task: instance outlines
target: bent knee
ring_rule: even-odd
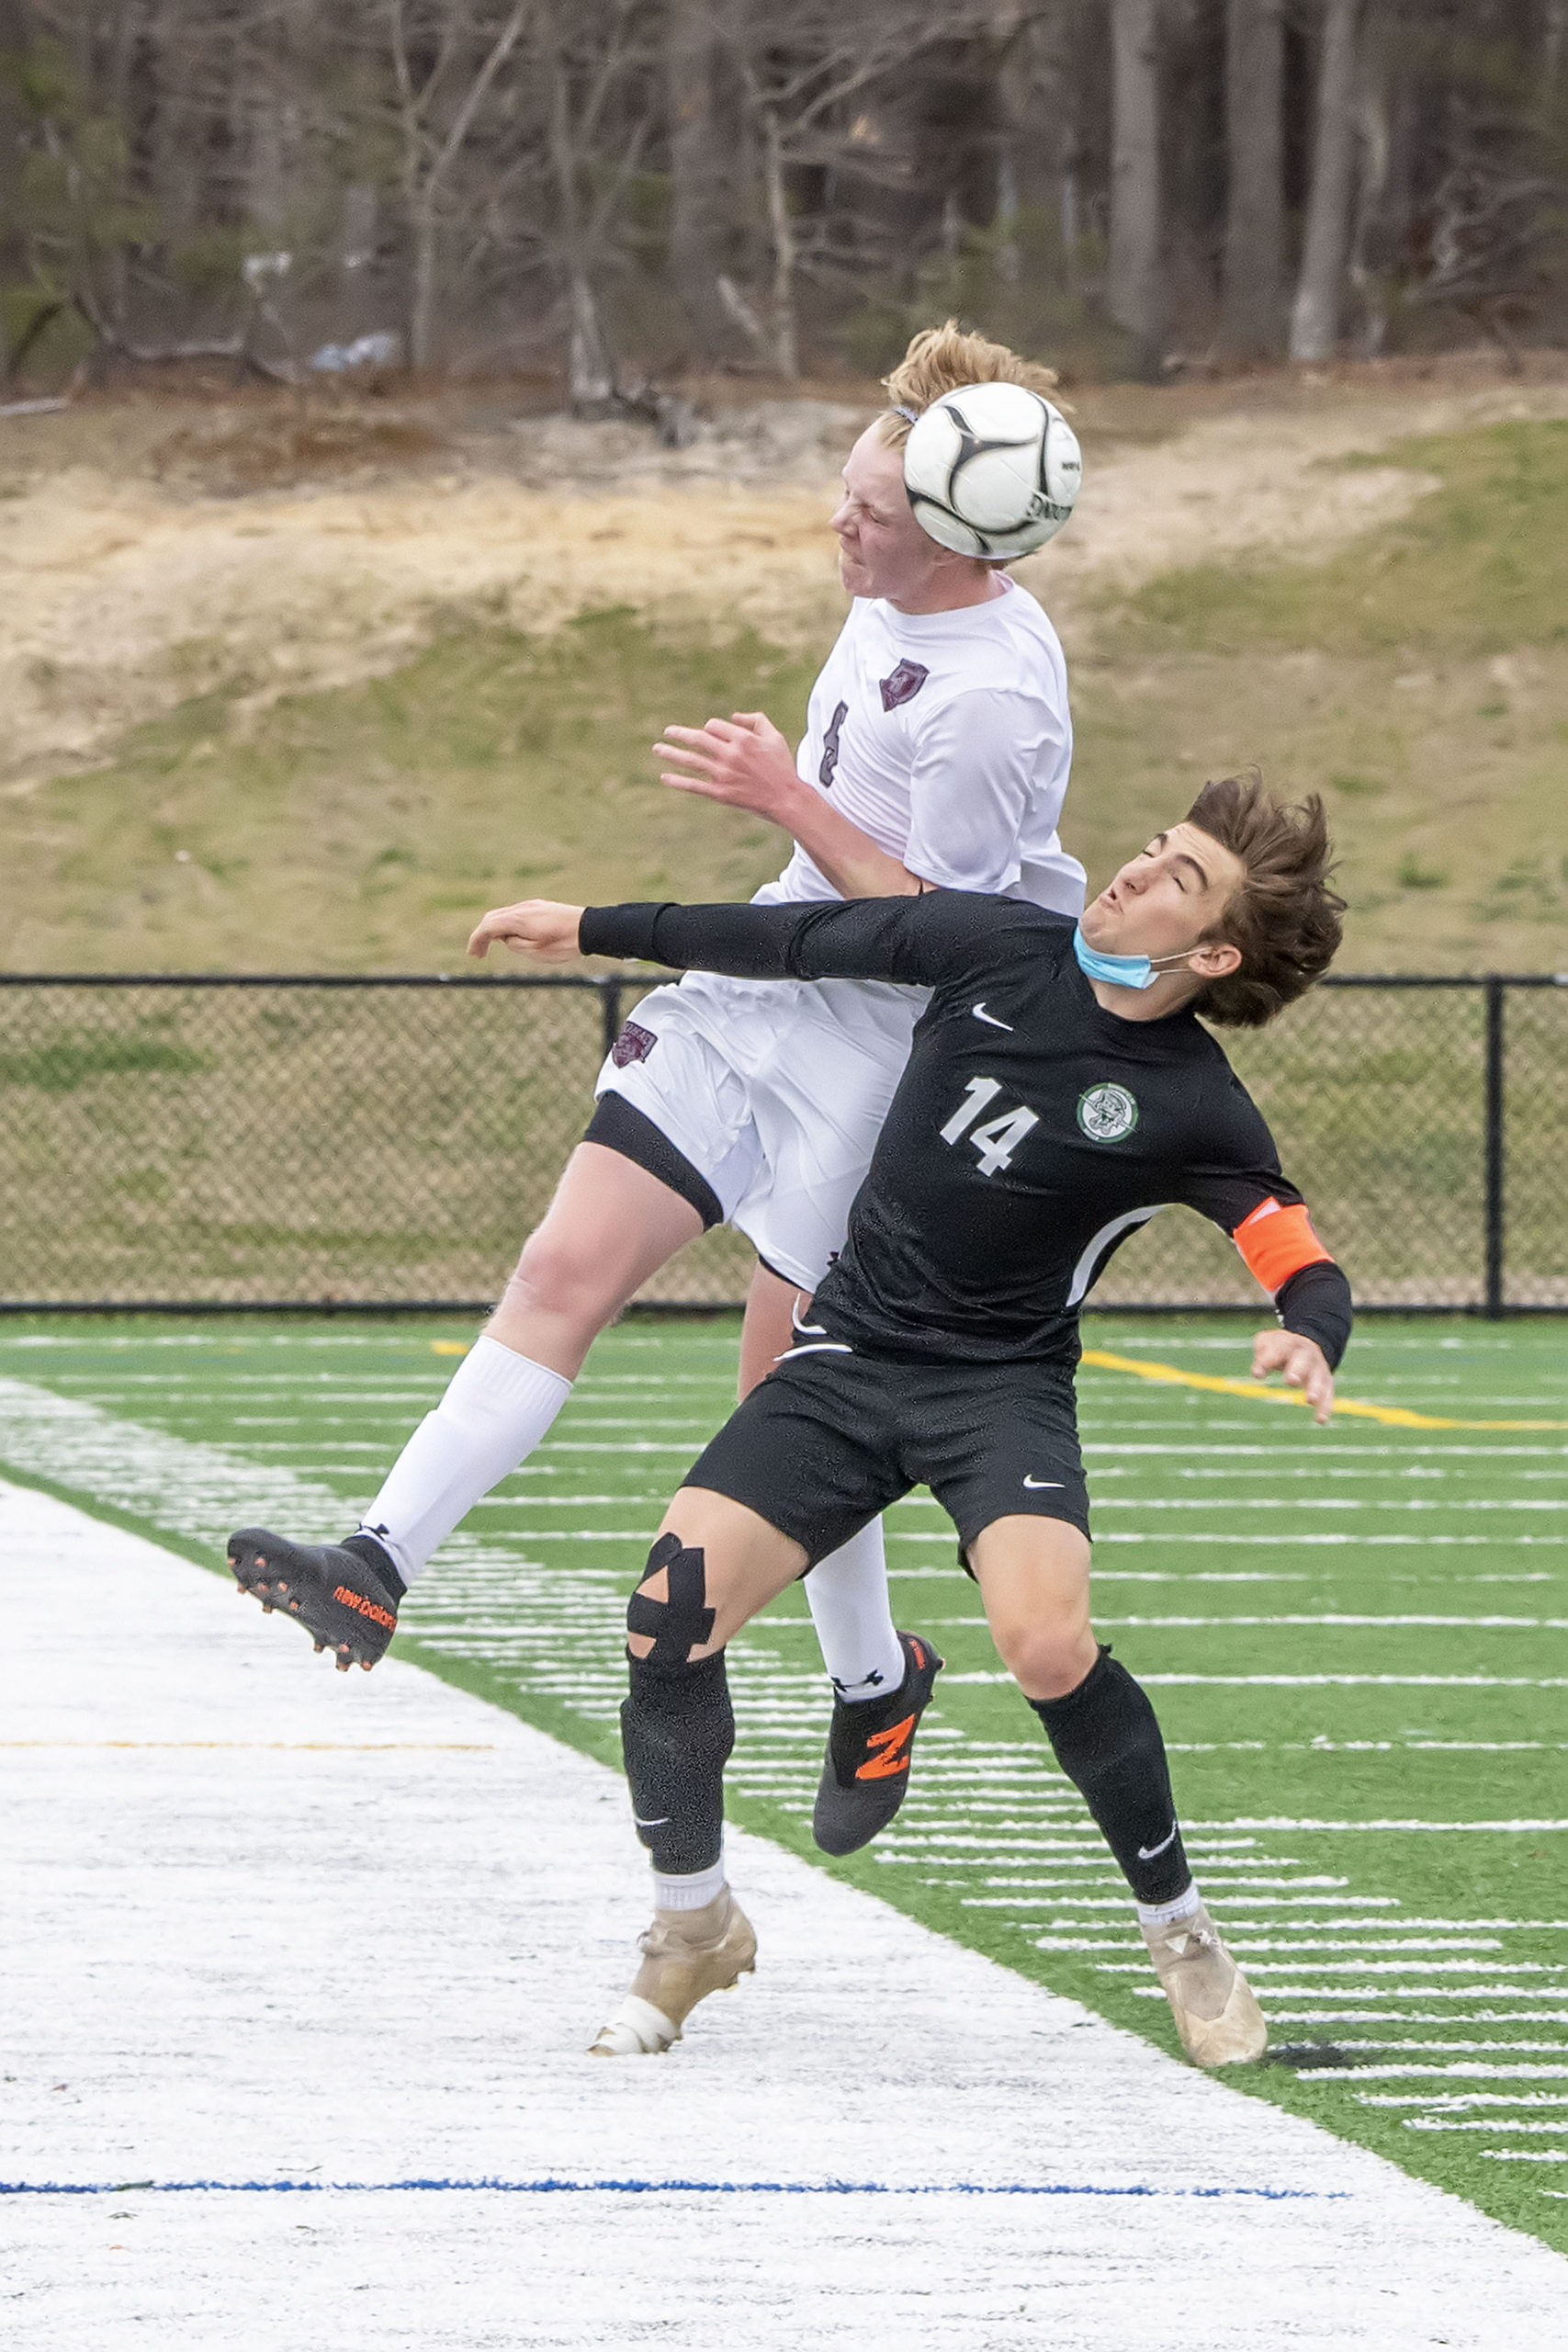
[[[1093,1668],[1099,1646],[1086,1619],[1059,1623],[1031,1623],[996,1629],[996,1644],[1002,1661],[1030,1700],[1056,1700],[1075,1690]]]
[[[602,1240],[596,1249],[592,1238],[552,1230],[547,1221],[530,1237],[508,1282],[506,1295],[509,1303],[558,1315],[606,1317],[624,1304],[612,1273],[607,1270]]]

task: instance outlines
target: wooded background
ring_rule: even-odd
[[[0,0],[0,371],[37,387],[152,356],[210,356],[281,379],[405,365],[425,374],[553,373],[586,411],[649,379],[725,368],[780,378],[885,368],[914,326],[950,311],[1082,372],[1167,370],[1493,340],[1511,365],[1522,345],[1568,336],[1568,0]]]

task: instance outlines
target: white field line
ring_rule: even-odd
[[[1370,1673],[1248,1674],[1207,1674],[1169,1671],[1142,1671],[1138,1679],[1148,1687],[1265,1687],[1306,1688],[1367,1686],[1405,1688],[1499,1688],[1568,1689],[1568,1677],[1544,1678],[1477,1675],[1400,1675]],[[990,1669],[956,1672],[949,1668],[944,1687],[1005,1685],[1013,1679],[1006,1671]]]
[[[1257,1615],[1127,1615],[1103,1616],[1097,1612],[1096,1623],[1113,1627],[1170,1630],[1239,1627],[1333,1628],[1367,1629],[1412,1627],[1473,1630],[1568,1630],[1568,1621],[1486,1614],[1467,1616],[1425,1613],[1352,1614],[1329,1612]],[[988,1622],[984,1613],[931,1622],[931,1631],[985,1627]]]
[[[1568,2092],[1497,2092],[1482,2091],[1470,2093],[1358,2093],[1358,2103],[1371,2108],[1394,2109],[1418,2105],[1432,2112],[1455,2112],[1476,2109],[1556,2109],[1568,2108]]]
[[[668,2314],[688,2352],[734,2352],[738,2312],[755,2352],[787,2352],[840,2336],[874,2346],[1113,2352],[1168,2324],[1171,2278],[1203,2307],[1205,2343],[1233,2352],[1286,2340],[1311,2352],[1556,2347],[1568,2262],[1292,2115],[1239,2095],[756,1839],[735,1838],[731,1863],[762,1933],[760,1974],[700,2011],[682,2047],[662,2062],[590,2063],[581,2046],[631,1968],[646,1883],[615,1776],[394,1657],[369,1679],[327,1673],[295,1633],[236,1608],[215,1577],[42,1497],[0,1487],[7,1727],[45,1744],[14,1781],[2,1826],[12,1907],[7,2153],[8,2206],[7,2313],[28,2352],[202,2352],[242,2336],[248,2352],[294,2352],[307,2333],[344,2352],[624,2352],[645,2313]]]

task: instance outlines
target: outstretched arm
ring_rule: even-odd
[[[700,969],[754,978],[849,977],[933,985],[983,956],[1005,910],[997,901],[965,893],[943,892],[922,897],[769,906],[724,904],[687,907],[670,902],[585,909],[537,899],[487,913],[469,939],[469,954],[482,957],[495,941],[552,961],[581,953],[657,962],[676,969]]]

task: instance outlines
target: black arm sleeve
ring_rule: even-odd
[[[1348,1343],[1353,1323],[1352,1297],[1348,1280],[1336,1262],[1322,1261],[1302,1267],[1282,1284],[1274,1300],[1279,1318],[1284,1329],[1314,1340],[1322,1350],[1332,1370],[1337,1369]]]
[[[1303,1194],[1282,1173],[1272,1136],[1252,1101],[1228,1067],[1222,1064],[1200,1099],[1205,1159],[1189,1170],[1179,1197],[1222,1227],[1236,1243],[1254,1275],[1271,1296],[1280,1323],[1286,1330],[1311,1339],[1321,1348],[1331,1368],[1337,1368],[1349,1340],[1353,1320],[1351,1290],[1345,1274],[1325,1251],[1307,1220]],[[1289,1232],[1293,1245],[1282,1260],[1267,1247],[1268,1238]],[[1276,1207],[1295,1212],[1294,1230],[1272,1221]]]
[[[630,904],[585,910],[579,929],[580,952],[654,961],[673,968],[705,970],[740,978],[811,979],[841,977],[933,985],[983,960],[999,921],[1014,910],[1011,903],[972,893],[941,891],[920,896],[781,905]]]

